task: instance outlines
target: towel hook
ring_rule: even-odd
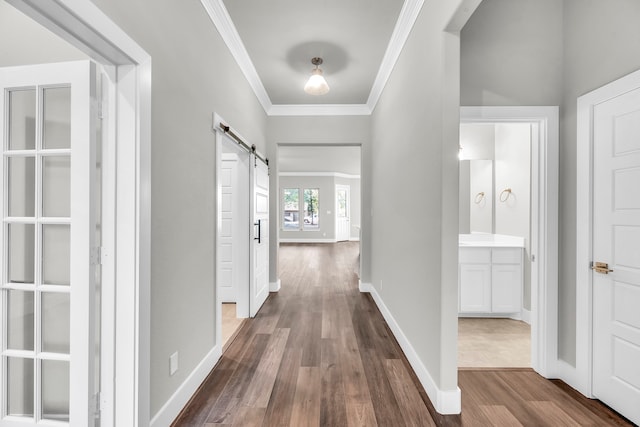
[[[485,197],[485,193],[484,192],[480,192],[475,196],[474,203],[476,204],[480,204],[484,198]]]
[[[511,188],[507,188],[501,192],[500,197],[500,202],[506,202],[509,198],[512,192],[512,190]]]

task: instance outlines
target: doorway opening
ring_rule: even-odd
[[[459,275],[459,309],[460,315],[459,334],[473,337],[473,328],[488,333],[483,337],[490,340],[491,334],[514,333],[515,353],[529,352],[529,356],[515,357],[512,361],[493,361],[487,363],[501,363],[505,366],[521,365],[526,363],[543,376],[552,376],[557,358],[557,263],[558,107],[461,107],[460,222]],[[473,339],[460,346],[461,351],[472,346]],[[490,319],[483,325],[482,317],[500,317],[508,319]],[[469,141],[470,134],[474,135],[475,144]],[[526,347],[530,336],[530,350]],[[495,328],[506,328],[502,332]]]
[[[214,113],[212,130],[216,133],[216,189],[217,195],[216,220],[216,257],[215,261],[216,277],[215,291],[216,295],[216,346],[220,355],[225,347],[225,340],[229,344],[241,325],[243,319],[256,316],[269,294],[269,171],[268,160],[259,154],[253,145],[250,145],[218,115]]]
[[[361,145],[311,144],[279,144],[277,152],[278,186],[278,245],[289,245],[288,251],[311,244],[357,244],[359,249],[362,199],[361,194]],[[355,273],[360,277],[359,254]],[[280,271],[279,275],[283,277],[284,273]]]
[[[222,345],[223,351],[233,339],[242,325],[244,319],[248,318],[249,292],[249,237],[249,155],[227,136],[222,139],[221,154],[221,160],[220,199],[221,229],[218,243],[219,259],[219,269],[217,278],[218,295],[222,303]]]
[[[57,2],[31,2],[24,0],[10,0],[11,4],[35,22],[23,24],[43,36],[42,41],[30,36],[6,38],[25,42],[19,45],[22,58],[34,52],[47,56],[31,63],[49,63],[71,59],[57,56],[58,49],[41,49],[58,37],[76,48],[101,68],[103,98],[109,100],[108,107],[103,110],[102,143],[105,150],[97,153],[102,182],[95,192],[102,195],[98,201],[100,245],[89,249],[67,244],[60,233],[48,235],[48,242],[71,248],[41,255],[52,255],[52,260],[67,253],[73,258],[80,249],[84,257],[91,252],[91,264],[100,269],[99,302],[81,301],[85,314],[95,318],[95,330],[90,319],[70,319],[71,335],[80,330],[88,331],[89,336],[101,336],[103,345],[99,350],[93,344],[86,347],[96,358],[84,356],[79,346],[70,361],[83,369],[82,377],[75,381],[65,403],[64,378],[59,369],[65,357],[58,355],[53,372],[59,383],[48,378],[49,383],[57,383],[56,408],[45,408],[41,400],[31,416],[21,419],[27,426],[29,417],[35,424],[39,418],[70,419],[71,423],[93,422],[96,406],[86,404],[87,394],[99,400],[101,422],[111,425],[135,422],[146,426],[149,422],[148,391],[149,341],[149,200],[144,197],[149,187],[150,95],[150,57],[93,4],[61,4]],[[68,148],[48,147],[39,142],[35,150],[43,159],[42,165],[63,180],[68,180],[61,161]],[[100,387],[100,394],[79,392],[84,378]],[[61,289],[46,288],[47,284],[39,290],[40,298],[50,299],[44,292],[59,290],[50,302],[60,302],[64,293]],[[58,113],[51,115],[44,109],[45,123],[51,121],[58,134],[66,127],[60,126]],[[137,99],[136,107],[126,108],[116,103],[115,99]],[[71,185],[79,187],[93,179],[79,179],[76,174]],[[64,218],[57,214],[55,224],[59,232],[65,227]],[[87,161],[73,161],[71,169],[91,166]],[[51,92],[64,93],[59,88],[69,82],[50,85]],[[16,29],[17,18],[9,25],[2,25],[3,29]],[[35,348],[35,358],[41,360],[43,348]],[[44,376],[44,364],[39,361],[35,365]],[[65,331],[64,325],[57,322],[57,332]],[[55,316],[56,322],[64,321],[65,315]],[[40,227],[40,238],[46,232],[44,224]],[[0,15],[11,20],[11,11]],[[29,158],[29,148],[21,153]],[[85,30],[81,36],[77,31],[78,27]],[[81,144],[81,152],[90,145]],[[90,236],[97,230],[85,230]],[[23,352],[18,358],[27,360]],[[30,52],[29,42],[34,42]],[[100,367],[94,372],[92,366]],[[88,216],[84,213],[76,218]],[[50,307],[61,307],[53,303]]]

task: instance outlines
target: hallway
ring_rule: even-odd
[[[463,416],[445,416],[436,414],[371,297],[358,291],[358,243],[346,242],[335,244],[309,244],[281,245],[280,255],[282,290],[271,295],[255,319],[247,321],[210,375],[173,425],[194,427],[235,426],[340,426],[523,425],[628,425],[604,406],[578,395],[563,384],[546,381],[529,369],[511,370],[465,370],[460,373],[460,386],[463,391]]]

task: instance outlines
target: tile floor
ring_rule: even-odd
[[[458,367],[463,368],[498,367],[502,368],[519,367],[531,367],[530,354],[531,350],[530,343],[530,326],[524,322],[510,319],[482,318],[459,318],[458,327]]]
[[[236,332],[241,325],[244,319],[240,319],[236,318],[236,303],[222,303],[222,328],[223,348],[225,348],[230,338],[234,336]]]

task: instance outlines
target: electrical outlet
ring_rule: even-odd
[[[178,353],[177,351],[171,355],[169,359],[170,365],[170,376],[174,375],[175,373],[178,369]]]

